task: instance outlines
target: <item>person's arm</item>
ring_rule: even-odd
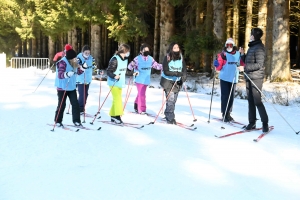
[[[109,62],[107,70],[107,76],[108,76],[113,79],[115,78],[116,74],[113,73],[116,71],[118,63],[117,62],[117,58],[113,57]]]
[[[57,71],[58,69],[58,78],[61,79],[65,79],[66,78],[65,75],[66,69],[66,65],[65,61],[61,60],[57,65],[58,66]]]
[[[154,59],[155,58],[150,57],[153,59],[152,64],[151,66],[153,66],[151,67],[157,70],[162,70],[162,64],[157,63]]]
[[[163,62],[163,71],[166,76],[175,76],[180,77],[184,74],[181,72],[174,72],[169,70],[168,62],[167,57],[168,56],[165,56]]]
[[[217,72],[218,71],[222,70],[223,66],[225,65],[227,61],[224,59],[226,56],[227,55],[223,52],[221,52],[221,53],[217,55],[217,59],[219,64],[220,65],[216,67]]]
[[[255,63],[246,63],[245,71],[250,72],[259,70],[264,67],[265,52],[263,48],[258,48],[254,53],[254,57]]]
[[[129,64],[128,67],[129,70],[138,69],[138,60],[136,56]]]

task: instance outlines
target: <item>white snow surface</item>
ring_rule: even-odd
[[[95,129],[102,127],[101,131],[91,130],[69,131],[56,127],[52,133],[53,126],[48,126],[47,123],[53,124],[57,101],[56,89],[54,85],[55,73],[50,72],[45,76],[48,70],[40,71],[33,68],[25,69],[14,69],[8,68],[1,71],[0,78],[1,87],[0,110],[0,200],[26,200],[39,199],[48,200],[83,199],[87,200],[104,199],[193,199],[217,200],[221,199],[242,200],[300,200],[300,136],[294,133],[299,130],[299,105],[284,106],[267,102],[265,104],[270,120],[269,124],[276,128],[258,142],[253,142],[262,132],[256,131],[219,139],[213,136],[239,131],[241,129],[224,124],[213,119],[221,116],[218,82],[215,83],[217,93],[213,98],[210,123],[208,123],[212,81],[207,81],[204,87],[196,86],[193,77],[188,77],[187,85],[196,87],[198,93],[180,91],[175,112],[177,121],[188,124],[194,123],[199,129],[192,131],[177,126],[159,123],[161,114],[155,124],[145,126],[142,130],[128,127],[120,127],[99,122],[101,120],[110,120],[109,114],[112,98],[110,94],[100,112],[102,118],[97,120],[91,125],[92,118],[85,118],[85,126]],[[162,89],[159,89],[159,76],[154,76],[151,84],[154,88],[147,88],[147,112],[157,114],[162,104]],[[133,103],[137,92],[135,86],[132,88],[123,118],[124,122],[143,124],[151,122],[154,118],[128,113],[133,110]],[[94,79],[90,86],[86,109],[88,114],[95,114],[99,107],[100,82]],[[247,124],[247,101],[235,98],[232,115],[235,120]],[[101,81],[101,105],[109,91],[106,81]],[[72,115],[66,114],[69,103],[68,99],[63,124],[72,124]],[[187,93],[197,121],[195,123],[187,98]],[[126,87],[123,91],[123,101],[130,88]],[[267,89],[272,90],[272,83],[266,83]],[[256,125],[261,127],[260,120]],[[241,82],[241,88],[246,86]]]

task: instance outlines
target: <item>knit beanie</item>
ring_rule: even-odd
[[[226,46],[226,44],[233,44],[233,46],[235,46],[234,41],[232,38],[228,38],[225,43],[225,48]]]
[[[77,55],[77,54],[72,48],[70,45],[66,45],[65,48],[66,53],[66,57],[69,61],[70,60],[74,59]]]
[[[255,40],[259,40],[262,36],[263,35],[263,31],[259,28],[253,28],[251,31],[251,35],[253,35]]]

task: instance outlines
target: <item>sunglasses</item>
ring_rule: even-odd
[[[228,43],[227,45],[226,43],[226,47],[233,47],[233,44]]]

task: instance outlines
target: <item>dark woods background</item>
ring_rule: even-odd
[[[300,20],[299,12],[300,4],[298,0],[197,0],[108,0],[2,0],[0,4],[2,11],[0,15],[1,22],[0,43],[0,51],[5,52],[8,59],[15,56],[22,57],[40,57],[52,59],[57,52],[62,51],[66,43],[71,44],[76,51],[80,52],[83,45],[87,44],[91,46],[92,54],[96,59],[99,68],[105,69],[110,59],[117,49],[120,43],[128,43],[131,47],[130,60],[138,54],[141,43],[146,42],[152,46],[152,56],[161,63],[170,42],[177,41],[183,50],[189,71],[196,72],[212,72],[212,62],[216,53],[222,50],[227,37],[234,37],[238,46],[246,47],[250,36],[248,31],[255,27],[263,28],[266,38],[262,40],[268,51],[266,66],[266,77],[274,81],[280,81],[291,80],[290,68],[300,68],[300,54],[297,47],[299,42]]]

